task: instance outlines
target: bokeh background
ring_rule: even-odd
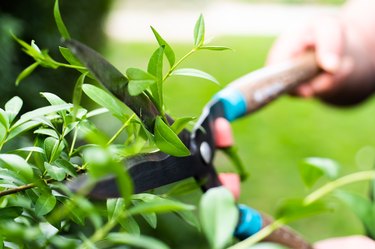
[[[278,34],[304,22],[315,15],[337,13],[343,0],[236,0],[175,1],[169,0],[116,0],[110,1],[60,0],[62,15],[74,38],[81,40],[100,51],[123,72],[129,67],[146,68],[149,57],[157,46],[149,26],[154,26],[176,51],[177,58],[185,54],[192,46],[194,24],[199,15],[203,14],[206,22],[207,38],[213,44],[228,46],[234,50],[221,52],[203,51],[188,59],[182,66],[198,68],[215,76],[224,86],[242,75],[264,66],[267,53]],[[288,96],[284,96],[255,114],[237,121],[233,125],[234,134],[240,154],[252,175],[242,186],[241,202],[272,214],[282,199],[304,196],[308,192],[299,177],[298,164],[306,157],[325,157],[334,159],[342,165],[341,174],[372,168],[375,158],[374,113],[375,99],[370,99],[360,105],[349,108],[340,108],[328,106],[313,99],[300,99]],[[43,104],[37,92],[50,90],[69,100],[76,75],[68,76],[71,72],[59,70],[60,76],[50,70],[38,70],[36,74],[15,87],[14,82],[20,70],[32,62],[20,52],[20,48],[8,35],[9,28],[24,40],[35,39],[37,44],[55,53],[59,43],[52,12],[53,1],[37,0],[23,1],[1,1],[0,6],[0,97],[1,104],[15,94],[24,98],[30,108]],[[167,106],[172,116],[179,117],[190,115],[198,117],[203,107],[220,88],[206,81],[194,78],[176,78],[168,80],[166,86]],[[340,236],[363,232],[361,225],[347,207],[337,201],[335,211],[292,223],[291,226],[300,232],[311,242],[333,236]],[[203,239],[188,226],[171,216],[162,216],[157,231],[147,231],[165,240],[174,248],[205,248]],[[219,171],[233,171],[230,162],[218,155],[217,166]],[[347,190],[367,194],[367,184],[351,185]],[[196,194],[185,198],[194,203],[200,196]],[[106,130],[112,130],[106,121]]]

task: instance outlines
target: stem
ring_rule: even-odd
[[[71,142],[71,147],[69,153],[69,159],[73,153],[76,141],[78,134],[79,126],[77,125],[74,132],[72,143]]]
[[[168,72],[163,79],[163,82],[167,79],[176,68],[188,57],[192,54],[197,51],[198,48],[194,47],[196,48],[194,48],[186,54],[172,66]]]
[[[229,249],[246,249],[254,245],[268,236],[276,230],[286,224],[286,221],[282,218],[280,219],[274,221],[274,222],[267,226],[263,228],[258,232],[252,236],[228,248]]]
[[[23,185],[22,186],[6,190],[0,192],[0,197],[1,197],[12,194],[27,190],[28,189],[34,188],[36,185],[33,183],[29,184]]]
[[[304,205],[308,205],[318,200],[336,189],[343,186],[353,183],[361,181],[370,180],[375,179],[375,173],[374,169],[369,171],[364,171],[351,174],[340,178],[334,181],[328,183],[323,186],[310,194],[304,199]]]
[[[80,66],[79,66],[68,64],[63,63],[59,62],[56,62],[57,65],[60,66],[68,68],[71,68],[79,70],[85,70],[88,68]]]
[[[135,115],[136,114],[132,114],[132,115],[122,126],[113,136],[107,143],[107,145],[108,145],[112,144],[115,139],[118,138],[118,137],[125,128],[129,125],[131,120],[134,119]]]

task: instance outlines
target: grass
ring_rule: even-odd
[[[285,96],[255,114],[237,121],[233,125],[234,135],[242,157],[251,173],[251,178],[242,185],[242,193],[240,201],[258,209],[272,214],[279,201],[287,197],[298,197],[308,193],[299,177],[297,167],[299,162],[305,158],[313,156],[333,158],[342,165],[342,174],[372,167],[374,159],[375,136],[373,136],[375,99],[370,100],[356,107],[344,109],[337,108],[325,105],[315,100],[304,100]],[[273,38],[269,37],[223,37],[213,43],[232,47],[234,51],[217,52],[203,51],[187,61],[184,67],[194,67],[207,71],[213,75],[224,85],[244,74],[262,67],[268,50],[272,44]],[[206,81],[193,78],[181,78],[175,77],[166,84],[167,105],[171,114],[178,117],[190,115],[199,116],[202,109],[214,93],[221,89],[217,86]],[[346,207],[336,202],[337,210],[333,213],[321,215],[290,224],[301,233],[309,240],[314,241],[328,237],[345,235],[362,232],[361,225]],[[107,57],[124,72],[127,67],[139,67],[146,68],[148,58],[156,47],[156,44],[125,44],[111,42],[106,50]],[[178,57],[189,50],[190,44],[171,44],[175,49]],[[218,170],[223,171],[233,170],[229,162],[220,157],[217,164]],[[365,193],[367,188],[366,184],[357,184],[349,189]],[[177,244],[172,248],[190,248],[183,246],[183,238],[179,235]],[[164,223],[165,230],[170,227],[169,223]],[[174,239],[167,238],[173,246]],[[185,238],[186,242],[192,238]]]

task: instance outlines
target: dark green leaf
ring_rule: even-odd
[[[105,91],[99,88],[92,85],[87,84],[83,84],[82,88],[85,94],[98,104],[108,109],[114,116],[118,118],[122,121],[125,122],[128,118],[128,114],[131,112],[127,106],[122,102],[112,95]]]
[[[171,125],[171,129],[177,134],[179,134],[188,124],[190,122],[196,119],[193,117],[182,117],[184,118],[179,118],[175,120],[173,124]]]
[[[186,180],[179,182],[170,189],[166,194],[168,196],[178,196],[188,194],[199,189],[199,187],[196,181],[192,179],[186,179]]]
[[[114,243],[124,244],[142,248],[149,249],[169,249],[169,247],[163,243],[155,239],[149,237],[143,236],[133,235],[126,233],[109,233],[106,239]]]
[[[178,211],[180,212],[175,212],[176,215],[185,222],[200,231],[201,229],[200,224],[195,214],[191,211]]]
[[[16,96],[11,99],[5,104],[5,110],[8,115],[9,121],[9,123],[13,123],[12,122],[16,116],[17,116],[20,111],[22,107],[23,103],[22,99],[17,96]]]
[[[247,179],[249,175],[248,171],[245,166],[242,160],[239,155],[238,150],[236,146],[232,146],[227,148],[222,149],[222,150],[228,157],[231,161],[235,167],[240,177],[241,181],[243,181]]]
[[[5,163],[4,166],[9,169],[17,173],[18,173],[26,179],[32,179],[33,175],[33,171],[31,165],[29,165],[25,159],[17,155],[11,154],[0,154],[0,160],[1,160]]]
[[[44,142],[44,148],[45,154],[49,162],[53,162],[54,161],[58,158],[65,146],[64,147],[64,143],[55,138],[51,137],[47,137]]]
[[[48,163],[49,162],[44,162],[44,166],[48,174],[51,178],[55,180],[60,181],[64,180],[66,176],[66,174],[65,170],[61,168]]]
[[[18,217],[22,214],[23,210],[23,208],[19,207],[2,207],[4,208],[0,208],[0,220],[10,219],[14,219]]]
[[[285,219],[289,222],[303,218],[304,218],[332,210],[332,207],[327,202],[323,201],[317,201],[312,203],[308,205],[305,204],[303,199],[288,199],[290,200],[285,200],[278,208],[276,212],[276,216],[277,218],[281,218],[281,217]]]
[[[238,221],[239,215],[238,207],[236,206],[234,198],[232,194],[226,188],[222,187],[218,187],[209,189],[203,196],[200,203],[199,208],[200,212],[199,213],[203,231],[210,244],[212,248],[216,249],[220,249],[225,247],[229,242],[231,240]]]
[[[37,67],[40,63],[39,62],[35,62],[26,68],[17,76],[15,84],[18,86],[20,82],[32,73]]]
[[[223,46],[209,46],[205,45],[200,47],[199,48],[199,49],[210,50],[217,51],[232,50],[231,48]]]
[[[171,75],[175,75],[186,76],[196,77],[208,80],[217,84],[220,85],[220,83],[214,77],[207,73],[197,69],[189,68],[182,68],[180,69],[174,70],[171,74]]]
[[[52,211],[56,204],[56,199],[54,195],[47,193],[43,193],[45,194],[40,195],[35,205],[35,212],[37,216],[42,216]]]
[[[168,60],[171,67],[174,65],[175,61],[175,54],[173,50],[170,46],[160,35],[151,25],[152,33],[153,31],[154,35],[160,46],[164,47],[164,52]]]
[[[338,163],[330,159],[324,158],[317,158],[311,157],[313,158],[308,158],[303,161],[299,166],[300,173],[304,182],[308,187],[312,187],[315,183],[320,177],[325,176],[330,177],[328,178],[333,179],[337,177],[339,169],[339,167]]]
[[[65,39],[69,40],[71,38],[69,33],[62,19],[59,8],[59,4],[58,0],[56,0],[54,6],[54,16],[56,24],[61,36]]]
[[[160,117],[157,117],[155,123],[155,127],[154,131],[155,137],[155,142],[158,148],[162,151],[173,156],[186,156],[190,155],[190,152],[188,148],[183,144],[179,138],[170,127],[166,124],[164,122]]]
[[[194,32],[194,45],[195,47],[199,47],[203,45],[204,41],[205,31],[205,27],[203,15],[201,14],[198,19],[195,25]]]
[[[161,199],[157,199],[138,204],[135,206],[129,209],[129,214],[131,215],[142,214],[157,213],[161,213],[177,211],[186,210],[193,210],[195,206],[188,205],[180,202],[159,198]]]

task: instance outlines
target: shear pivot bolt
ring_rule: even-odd
[[[211,159],[211,149],[207,142],[202,142],[200,146],[200,153],[203,160],[206,164],[210,163]]]

